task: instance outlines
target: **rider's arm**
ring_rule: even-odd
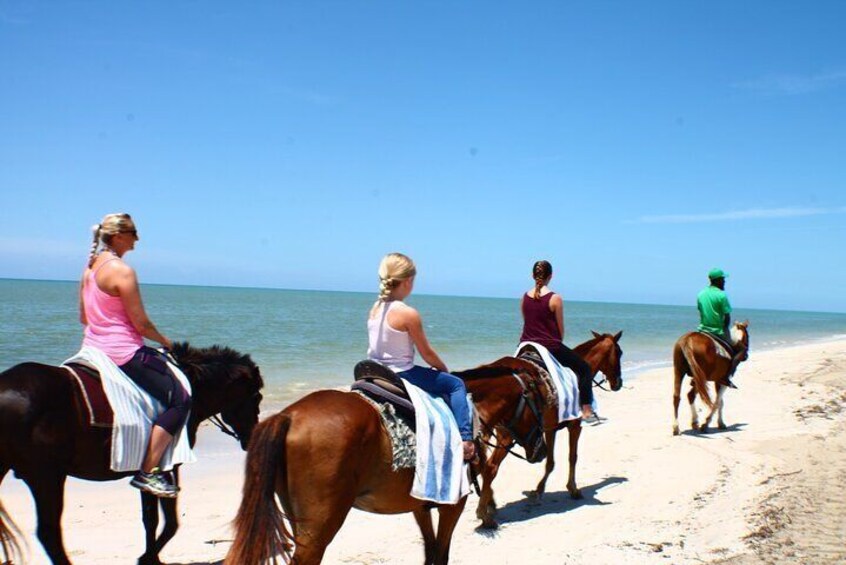
[[[405,308],[401,314],[404,330],[408,332],[415,346],[423,359],[432,367],[442,372],[448,372],[446,365],[430,345],[424,331],[421,319],[418,312],[411,308]]]
[[[85,273],[80,281],[79,290],[79,318],[80,322],[83,326],[87,326],[87,319],[84,308],[83,289],[85,282]]]
[[[143,305],[135,271],[126,264],[115,266],[114,280],[115,285],[128,316],[132,324],[143,337],[157,342],[169,349],[173,346],[171,341],[165,336],[159,332],[147,315]]]
[[[561,334],[561,340],[564,341],[565,329],[563,315],[563,300],[559,294],[554,294],[550,300],[550,308],[555,315],[556,321]]]

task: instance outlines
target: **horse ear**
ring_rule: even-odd
[[[622,335],[623,331],[622,330],[613,336],[613,340],[616,342],[618,342]]]
[[[591,332],[594,337],[598,339],[602,337],[600,334],[595,331],[591,330]]]

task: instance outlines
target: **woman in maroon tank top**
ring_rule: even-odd
[[[524,322],[521,341],[533,341],[547,348],[559,363],[573,370],[578,379],[583,420],[592,421],[598,420],[591,407],[593,401],[592,384],[593,375],[590,366],[577,354],[563,343],[565,331],[563,315],[563,299],[547,287],[552,277],[552,266],[547,260],[536,261],[533,267],[534,288],[523,295],[521,303],[521,310]]]

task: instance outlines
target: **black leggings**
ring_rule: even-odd
[[[560,364],[573,370],[577,377],[579,388],[579,397],[580,405],[590,405],[593,401],[593,376],[591,368],[584,359],[568,347],[562,343],[547,349]]]
[[[154,423],[164,429],[170,434],[175,436],[181,429],[187,420],[191,405],[191,397],[170,370],[163,354],[147,346],[143,346],[135,354],[132,359],[120,367],[136,384],[165,406],[165,411],[158,417]]]

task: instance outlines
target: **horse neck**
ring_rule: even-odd
[[[576,346],[574,350],[577,354],[581,356],[590,367],[593,374],[595,375],[599,370],[599,366],[601,362],[600,350],[598,346],[602,343],[602,338],[594,338]]]

